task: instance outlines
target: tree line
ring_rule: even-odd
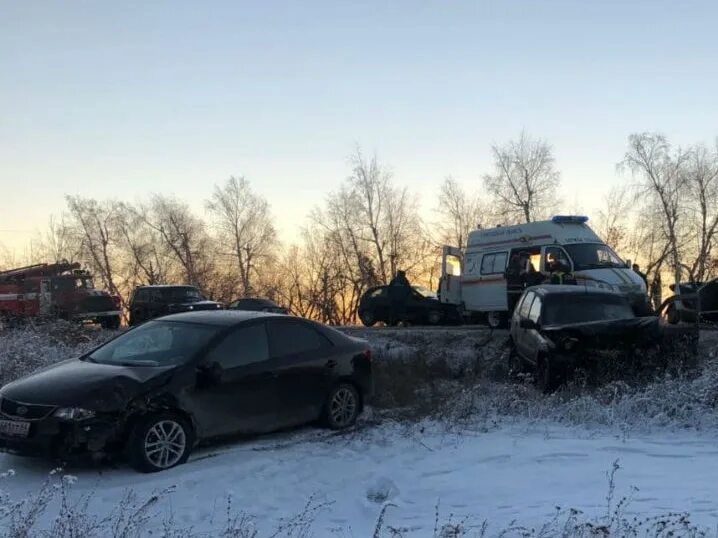
[[[492,146],[493,168],[473,190],[466,190],[450,176],[442,181],[431,215],[421,217],[417,195],[395,183],[389,166],[357,150],[349,159],[348,177],[309,213],[295,242],[281,243],[269,202],[255,192],[246,177],[232,177],[212,189],[200,215],[185,202],[170,195],[154,194],[142,201],[101,200],[67,195],[65,208],[32,243],[25,262],[65,260],[82,262],[105,289],[120,296],[126,308],[133,287],[145,284],[191,284],[199,287],[208,297],[225,302],[245,296],[266,296],[291,309],[294,313],[333,324],[353,323],[361,294],[373,286],[387,283],[400,268],[414,281],[436,289],[440,268],[440,244],[465,247],[471,229],[542,220],[563,206],[558,196],[561,178],[550,143],[522,132],[516,139]],[[604,207],[593,221],[594,229],[621,254],[643,264],[652,282],[661,278],[704,280],[716,274],[714,245],[718,228],[718,149],[698,144],[687,148],[675,148],[660,134],[644,133],[631,135],[618,167],[624,181],[607,194]],[[6,256],[0,265],[10,266],[19,262]]]

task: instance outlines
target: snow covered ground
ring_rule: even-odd
[[[615,505],[623,495],[633,497],[625,512],[643,517],[678,511],[690,512],[693,522],[712,529],[718,524],[718,437],[662,432],[625,439],[604,432],[521,423],[485,432],[465,430],[461,435],[449,434],[437,426],[405,428],[391,424],[361,433],[335,435],[310,428],[202,450],[185,466],[154,475],[140,475],[126,468],[104,469],[70,469],[66,471],[77,477],[72,494],[92,493],[89,511],[107,514],[131,488],[142,498],[175,485],[176,489],[157,506],[151,527],[158,528],[171,509],[177,524],[201,532],[218,532],[224,524],[227,497],[231,496],[233,509],[251,514],[261,532],[277,528],[282,518],[301,512],[311,496],[316,504],[329,503],[317,512],[312,536],[371,536],[383,503],[388,502],[397,506],[387,509],[385,524],[411,530],[418,536],[433,536],[437,503],[440,523],[465,520],[465,526],[479,526],[486,518],[490,530],[498,531],[513,521],[536,528],[552,519],[557,507],[579,509],[597,518],[607,514],[608,473],[617,459],[621,467],[616,476]],[[15,476],[4,480],[2,488],[16,497],[36,491],[52,469],[46,462],[2,456],[0,467],[15,470]]]
[[[266,537],[283,528],[276,536],[429,536],[433,537],[481,535],[481,524],[488,522],[487,536],[496,536],[509,525],[537,529],[534,535],[519,529],[504,536],[553,536],[568,518],[616,527],[615,516],[622,515],[627,521],[662,516],[643,525],[654,530],[668,520],[680,527],[673,536],[689,536],[688,525],[670,512],[688,512],[691,523],[713,530],[718,529],[718,389],[717,334],[707,335],[702,342],[703,367],[699,375],[686,379],[664,379],[637,388],[618,383],[592,389],[578,387],[546,398],[529,386],[496,381],[489,367],[500,352],[501,334],[489,342],[482,331],[472,335],[381,333],[372,337],[376,361],[393,361],[398,364],[382,371],[384,389],[393,393],[385,409],[377,411],[356,430],[337,434],[312,427],[199,449],[186,465],[155,475],[141,475],[122,465],[64,469],[73,478],[66,503],[75,506],[75,512],[99,518],[118,513],[118,505],[130,512],[160,492],[137,528],[156,536],[216,536],[231,526],[235,531],[224,536],[250,537],[253,527]],[[45,363],[57,361],[106,337],[102,334],[67,333],[62,327],[49,336],[34,330],[0,334],[0,379],[3,383]],[[0,477],[0,536],[17,536],[8,531],[12,513],[22,520],[34,500],[53,469],[49,462],[0,454],[0,474],[13,469],[13,476]],[[36,526],[58,536],[56,519],[62,500],[62,493],[53,496]],[[426,417],[401,415],[398,401],[405,405],[414,400],[417,409],[432,408]],[[449,523],[459,524],[466,534],[434,532]],[[619,464],[612,495],[607,476],[616,460]],[[167,533],[168,528],[191,530],[191,534]],[[642,532],[638,536],[668,536],[663,532]],[[105,531],[79,533],[84,536],[106,536]],[[391,385],[392,378],[400,378],[408,386]],[[374,532],[383,509],[382,532]],[[618,504],[623,496],[631,498],[627,504]],[[569,536],[596,536],[589,533],[574,533]],[[541,527],[550,524],[549,531],[541,534]],[[126,501],[131,490],[136,500]]]

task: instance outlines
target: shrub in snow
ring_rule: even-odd
[[[20,328],[0,330],[0,386],[39,369],[55,363],[87,352],[113,336],[115,332],[62,321],[56,321],[49,323],[30,323]]]

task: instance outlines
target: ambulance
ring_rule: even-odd
[[[440,300],[444,303],[455,305],[461,310],[465,318],[482,318],[493,328],[505,325],[518,296],[524,291],[511,282],[507,269],[509,265],[519,259],[524,263],[522,274],[530,277],[523,287],[549,278],[552,263],[558,262],[574,275],[577,285],[611,290],[628,296],[639,315],[646,315],[650,310],[645,283],[631,268],[631,260],[622,260],[587,224],[588,216],[555,216],[550,220],[471,231],[466,248],[462,249],[444,245],[442,255],[442,274],[439,293]]]

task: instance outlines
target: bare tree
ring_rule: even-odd
[[[477,197],[471,197],[466,192],[452,177],[446,177],[440,188],[436,212],[440,218],[437,227],[439,235],[438,240],[443,243],[463,248],[467,246],[469,232],[484,225],[484,211]]]
[[[686,225],[689,229],[688,233],[691,237],[693,260],[684,264],[690,275],[692,280],[703,281],[713,268],[711,264],[714,244],[718,227],[718,147],[714,152],[701,144],[690,149],[684,167],[684,179],[687,191],[682,196],[687,206]]]
[[[121,203],[118,207],[117,227],[123,252],[122,263],[127,284],[131,289],[140,284],[154,285],[167,283],[171,272],[172,264],[171,258],[167,256],[161,233],[148,224],[147,216],[150,209],[142,206],[137,207],[128,203]]]
[[[204,223],[192,213],[188,205],[175,199],[159,195],[154,195],[148,208],[143,209],[142,214],[145,223],[158,234],[169,255],[181,266],[182,279],[187,283],[206,290],[212,270],[210,255],[212,250],[210,239],[206,232]]]
[[[681,257],[680,253],[682,237],[679,225],[682,215],[681,197],[685,192],[686,179],[683,169],[689,156],[680,149],[674,150],[663,135],[651,133],[629,135],[629,148],[618,168],[628,168],[638,180],[639,193],[655,201],[661,216],[660,225],[667,242],[675,283],[681,280]]]
[[[541,217],[557,204],[556,194],[561,175],[555,168],[555,161],[551,146],[544,140],[531,138],[523,131],[517,140],[509,142],[503,146],[493,145],[492,150],[495,163],[495,172],[484,176],[485,187],[500,211],[504,212],[509,219],[531,222]]]
[[[630,240],[630,224],[631,210],[636,203],[636,199],[635,195],[632,191],[631,186],[627,184],[613,186],[604,198],[604,208],[598,212],[598,233],[604,240],[610,246],[619,253],[628,248]]]
[[[268,202],[263,198],[252,192],[248,181],[242,177],[231,177],[223,186],[215,186],[211,199],[207,201],[207,207],[214,218],[216,228],[219,232],[222,244],[227,243],[233,246],[231,254],[235,259],[239,273],[243,296],[254,294],[256,286],[254,278],[259,265],[268,261],[272,253],[276,248],[276,233]]]
[[[117,249],[117,204],[112,201],[99,202],[95,200],[78,196],[67,196],[66,200],[68,207],[70,221],[69,226],[70,233],[79,246],[81,255],[94,272],[95,276],[99,276],[105,288],[111,293],[120,296],[123,301],[123,306],[127,306],[120,291],[116,273]]]

